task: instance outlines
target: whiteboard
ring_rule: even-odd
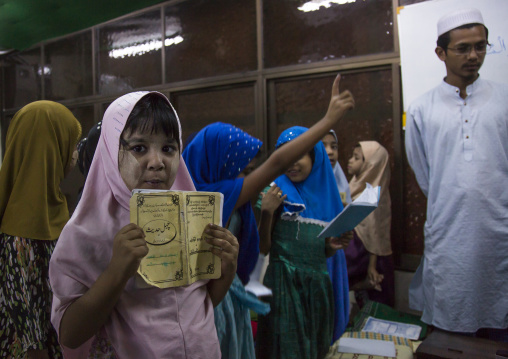
[[[404,113],[415,99],[438,85],[446,75],[445,65],[437,56],[434,51],[436,47],[437,35],[437,22],[441,16],[458,9],[467,8],[476,8],[482,12],[484,22],[489,31],[489,41],[492,45],[485,58],[483,65],[479,71],[482,78],[500,82],[508,83],[508,0],[432,0],[398,8],[398,25],[400,48],[402,84],[403,103]]]

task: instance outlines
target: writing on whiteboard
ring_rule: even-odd
[[[508,55],[506,46],[504,38],[503,38],[499,35],[497,39],[495,42],[491,43],[488,49],[487,54],[487,55],[506,54]]]

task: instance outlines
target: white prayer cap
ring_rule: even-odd
[[[463,25],[477,23],[484,25],[483,17],[481,13],[478,9],[472,8],[468,8],[454,11],[445,15],[440,18],[437,25],[438,31],[438,37],[447,32]]]

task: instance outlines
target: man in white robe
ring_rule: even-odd
[[[476,333],[481,327],[505,341],[508,337],[508,231],[508,85],[481,79],[478,73],[488,51],[488,32],[480,12],[475,9],[465,9],[443,16],[438,23],[438,45],[435,51],[446,67],[447,75],[439,85],[413,102],[408,110],[405,136],[407,157],[419,184],[428,201],[425,228],[425,248],[423,258],[410,286],[410,307],[422,311],[422,321],[444,330],[456,332]]]

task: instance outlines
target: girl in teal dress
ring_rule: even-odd
[[[332,238],[322,239],[316,238],[330,220],[342,211],[343,207],[332,170],[323,143],[319,142],[314,148],[291,166],[284,175],[277,178],[271,188],[265,191],[262,202],[258,202],[261,212],[259,228],[260,232],[260,251],[264,253],[270,252],[270,260],[263,283],[272,290],[273,294],[270,302],[271,310],[268,315],[260,318],[257,348],[259,358],[302,358],[309,359],[324,358],[329,349],[332,338],[334,323],[334,307],[333,290],[328,272],[326,259],[348,244],[348,238]],[[277,142],[277,148],[307,131],[304,127],[292,127],[282,133]],[[345,270],[342,274],[347,281],[347,274]]]
[[[238,257],[237,275],[224,299],[214,310],[216,316],[215,321],[223,358],[238,358],[247,359],[256,357],[250,324],[249,307],[261,314],[260,308],[266,312],[267,308],[262,307],[246,295],[243,285],[247,283],[258,258],[259,248],[259,238],[250,200],[257,197],[260,191],[280,175],[295,161],[314,146],[354,105],[354,99],[349,91],[339,92],[340,75],[336,77],[332,87],[330,103],[326,115],[298,139],[271,154],[269,158],[258,167],[243,176],[238,175],[252,165],[252,161],[257,154],[262,142],[232,125],[218,122],[207,125],[189,142],[183,153],[184,159],[197,190],[220,192],[224,194],[223,217],[224,223],[229,223],[228,227],[238,238],[240,247]]]

